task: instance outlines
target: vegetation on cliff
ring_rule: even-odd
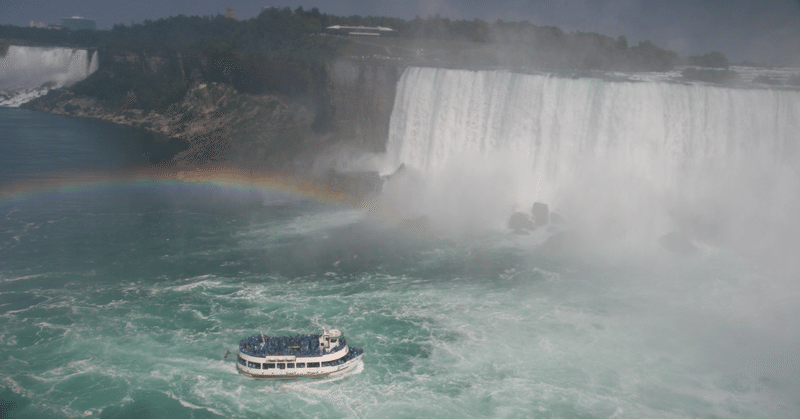
[[[501,20],[491,23],[481,20],[451,20],[437,15],[409,20],[388,17],[358,16],[341,17],[321,13],[316,7],[311,10],[270,7],[253,19],[238,21],[221,16],[179,16],[129,25],[117,24],[109,31],[58,31],[36,28],[0,26],[0,38],[14,38],[47,45],[91,47],[110,52],[129,51],[154,55],[176,54],[191,55],[205,55],[215,60],[225,60],[239,64],[248,71],[257,71],[250,62],[265,60],[293,65],[290,71],[300,74],[328,63],[340,54],[347,39],[317,35],[323,34],[326,27],[334,25],[367,26],[381,26],[393,28],[398,38],[437,41],[456,41],[512,47],[518,55],[543,54],[554,68],[573,69],[666,70],[679,63],[681,59],[675,53],[658,47],[648,40],[629,47],[626,37],[612,38],[601,34],[580,32],[566,33],[554,26],[538,26],[529,22],[506,22]],[[514,65],[509,58],[497,58],[492,64],[500,66]],[[712,53],[699,58],[719,58]],[[230,70],[235,74],[237,65],[231,65]]]
[[[240,167],[259,167],[291,172],[291,165],[305,149],[312,148],[316,137],[311,128],[311,114],[286,102],[282,97],[275,95],[252,95],[242,94],[229,85],[218,83],[202,83],[190,87],[180,101],[159,112],[147,112],[133,107],[109,108],[108,104],[94,97],[78,95],[67,89],[53,90],[45,100],[34,100],[23,106],[52,113],[101,119],[150,131],[157,134],[152,143],[143,145],[143,152],[149,155],[152,164],[160,166],[193,166],[226,161]]]
[[[163,112],[171,105],[181,100],[185,95],[188,88],[188,83],[175,68],[165,69],[156,73],[150,73],[136,67],[109,60],[102,70],[94,73],[87,78],[71,87],[71,93],[92,97],[104,101],[106,106],[110,108],[135,108],[148,112],[152,110]],[[48,95],[53,95],[57,93],[51,91]]]
[[[517,22],[506,22],[501,20],[491,23],[478,19],[470,20],[452,20],[435,15],[424,19],[418,17],[408,21],[397,18],[362,16],[334,17],[329,20],[333,24],[356,26],[381,26],[393,28],[397,33],[397,38],[434,41],[468,42],[474,43],[473,50],[463,59],[457,60],[455,64],[466,65],[473,64],[505,67],[532,66],[543,69],[664,71],[671,69],[682,61],[676,53],[658,47],[648,39],[630,48],[626,37],[621,36],[616,39],[596,33],[577,32],[567,33],[555,26],[538,26],[527,21]],[[483,47],[491,47],[491,52],[486,54]],[[440,57],[444,64],[448,64],[446,57]],[[453,49],[460,47],[450,44]]]

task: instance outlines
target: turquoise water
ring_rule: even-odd
[[[277,191],[217,184],[118,181],[82,187],[50,190],[0,200],[0,396],[10,417],[196,418],[367,417],[711,418],[797,418],[800,411],[800,316],[795,272],[765,267],[720,249],[706,248],[692,257],[678,257],[654,247],[561,254],[544,251],[537,236],[515,236],[498,229],[447,237],[420,236],[367,213]],[[133,130],[119,130],[94,122],[0,107],[0,137],[3,149],[0,184],[35,177],[41,173],[131,167],[147,162]],[[255,381],[236,373],[234,357],[223,358],[242,338],[259,333],[290,335],[317,332],[323,327],[341,329],[352,345],[365,348],[364,371],[335,380]],[[101,148],[93,132],[105,132]],[[34,141],[36,152],[21,152]]]

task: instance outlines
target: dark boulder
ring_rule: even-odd
[[[532,209],[532,214],[534,222],[536,227],[548,225],[549,223],[549,208],[547,204],[539,202],[534,202]]]
[[[532,230],[536,228],[533,222],[528,216],[528,215],[522,212],[516,212],[511,215],[508,221],[508,228],[512,230],[517,234],[527,234],[526,230]]]

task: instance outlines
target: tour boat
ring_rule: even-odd
[[[240,342],[237,366],[239,373],[256,378],[318,378],[341,375],[352,370],[361,363],[363,349],[349,347],[340,330],[323,330],[323,334],[300,335],[283,337],[258,335],[245,338]]]

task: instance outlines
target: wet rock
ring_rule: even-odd
[[[539,202],[534,202],[532,209],[532,214],[535,226],[536,227],[547,225],[549,224],[549,208],[547,204]]]
[[[510,217],[508,221],[508,228],[512,230],[517,234],[527,234],[527,230],[531,230],[535,229],[534,223],[528,216],[528,215],[522,212],[514,212]]]

